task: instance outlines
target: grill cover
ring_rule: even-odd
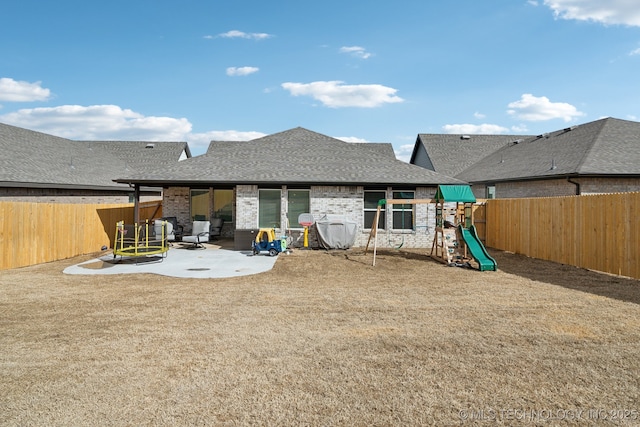
[[[325,249],[347,249],[353,246],[358,228],[356,222],[350,220],[342,216],[332,215],[326,215],[315,222],[318,238],[319,246]]]

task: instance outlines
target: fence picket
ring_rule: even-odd
[[[561,263],[640,279],[640,216],[640,193],[621,193],[562,197],[519,199],[490,199],[475,209],[474,215],[478,221],[478,230],[488,247]],[[133,204],[96,205],[14,202],[0,202],[0,270],[42,263],[100,251],[103,244],[112,248],[116,221],[123,220],[129,224],[133,221]],[[157,202],[147,202],[140,205],[140,218],[160,217],[163,213]]]
[[[637,214],[640,208],[640,193],[620,193],[561,197],[521,199],[492,199],[487,201],[486,228],[487,246],[533,257],[581,267],[640,279],[640,246],[638,242],[640,238],[640,219]]]
[[[103,244],[112,247],[116,221],[124,220],[131,224],[133,220],[134,204],[110,204],[106,205],[94,204],[67,204],[18,202],[0,202],[0,270],[21,267],[58,260],[101,251]],[[152,202],[140,203],[140,218],[152,219],[148,215],[162,216],[161,202]]]

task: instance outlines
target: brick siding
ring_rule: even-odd
[[[580,194],[593,194],[627,192],[635,192],[640,191],[640,178],[616,178],[604,177],[600,178],[582,177],[580,178],[572,178],[570,183],[566,178],[557,179],[537,180],[510,182],[499,182],[495,184],[495,190],[496,198],[523,198],[544,197],[567,196],[576,195],[576,183],[579,183],[580,190]],[[472,185],[474,195],[478,198],[486,198],[486,185]]]
[[[364,229],[364,186],[311,186],[310,191],[310,210],[315,219],[319,219],[326,215],[340,215],[357,223],[358,229],[355,246],[360,247],[366,246],[370,233],[370,229]],[[435,218],[435,204],[417,204],[415,208],[415,229],[406,231],[391,230],[392,221],[391,206],[387,206],[386,225],[384,230],[379,230],[377,245],[382,248],[397,247],[401,244],[406,248],[421,248],[430,249],[434,238]],[[222,237],[232,237],[234,230],[248,230],[258,228],[258,207],[259,187],[255,185],[238,185],[235,189],[235,202],[233,212],[235,224],[225,224]],[[190,201],[190,189],[186,187],[170,187],[164,191],[163,211],[165,216],[176,216],[179,223],[184,225],[186,231],[191,225],[189,205]],[[286,226],[277,229],[278,234],[284,233],[291,235],[297,247],[302,245],[303,229],[297,222],[297,218],[290,220],[289,230]],[[287,196],[287,186],[281,186],[281,224],[287,224],[288,201]],[[432,199],[436,192],[436,186],[427,188],[418,188],[415,192],[415,199]],[[312,226],[309,235],[311,248],[318,245],[315,231]],[[386,189],[386,197],[391,199],[394,189],[390,187]],[[400,187],[395,191],[406,190]]]
[[[33,188],[3,187],[0,190],[0,201],[14,201],[25,202],[48,203],[85,204],[113,204],[130,203],[130,197],[129,193],[118,191],[85,190],[77,189],[34,188]],[[160,200],[159,192],[146,192],[141,194],[141,202]]]

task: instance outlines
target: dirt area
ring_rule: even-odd
[[[229,279],[178,279],[154,275],[76,276],[62,274],[63,268],[92,258],[86,257],[0,272],[0,426],[37,425],[325,425],[372,426],[395,425],[640,425],[640,282],[493,251],[500,270],[494,273],[444,266],[419,251],[379,251],[375,268],[371,256],[360,251],[300,251],[280,256],[273,270],[263,274]]]

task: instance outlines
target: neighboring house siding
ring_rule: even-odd
[[[434,166],[431,160],[428,155],[426,150],[422,144],[419,144],[415,154],[414,164],[430,170],[435,170]]]
[[[580,183],[582,194],[609,193],[628,192],[636,192],[640,191],[640,178],[580,178],[573,180]]]
[[[502,182],[496,183],[495,188],[496,198],[520,198],[543,197],[568,196],[576,194],[576,186],[565,179],[550,179],[548,180],[510,182]]]
[[[485,185],[479,184],[475,184],[471,186],[472,191],[474,195],[477,199],[483,199],[487,198],[487,186]]]
[[[64,189],[4,187],[0,189],[0,201],[13,201],[30,202],[53,203],[84,204],[98,204],[129,203],[130,199],[127,193],[116,191],[80,190]],[[154,194],[141,194],[141,202],[160,200],[162,198],[156,193]]]
[[[580,194],[592,194],[626,192],[633,192],[640,191],[640,178],[586,178],[572,178],[570,183],[567,178],[542,180],[535,180],[512,182],[499,182],[495,184],[495,192],[496,198],[522,198],[545,197],[567,196],[576,195],[576,185],[573,183],[578,183]],[[472,187],[474,194],[477,198],[486,198],[486,185],[475,184]]]

